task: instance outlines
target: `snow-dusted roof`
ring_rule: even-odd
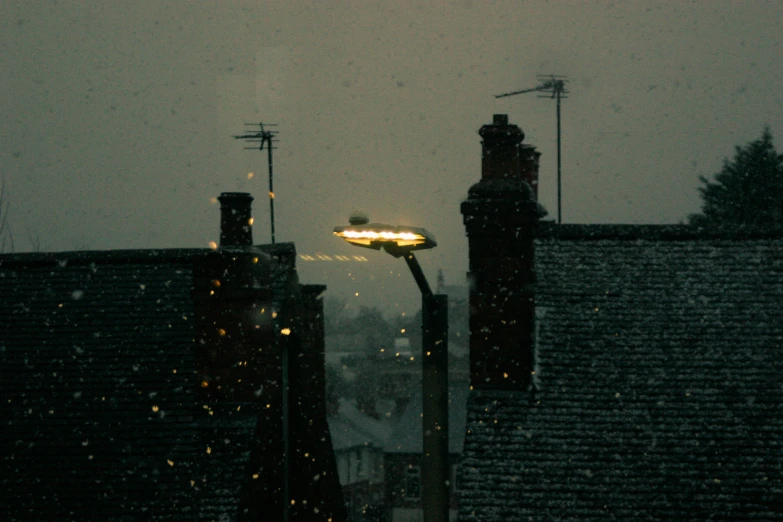
[[[241,403],[212,401],[198,395],[203,369],[199,364],[198,324],[205,312],[198,299],[203,293],[204,261],[215,256],[235,260],[238,256],[202,249],[151,250],[0,255],[0,393],[4,404],[0,421],[0,444],[5,450],[0,462],[0,505],[5,519],[66,520],[234,520],[241,508],[261,498],[256,489],[267,482],[262,474],[251,475],[269,444],[279,446],[279,438],[259,440],[259,427],[265,422],[254,400]],[[288,289],[298,285],[291,267],[277,260],[271,266],[272,301],[279,311],[278,320],[291,314],[286,305],[293,300]],[[328,436],[316,432],[325,427],[304,408],[296,409],[308,419],[292,416],[293,431],[309,420],[307,431],[296,439],[320,459],[312,468],[322,465],[321,448]],[[310,488],[329,492],[327,485],[337,486],[336,469],[333,477],[319,476]],[[278,243],[276,252],[294,247]],[[255,269],[243,268],[243,274],[256,273]],[[263,263],[250,263],[260,271]]]
[[[197,427],[196,383],[198,379],[194,349],[193,262],[209,251],[157,250],[142,251],[15,255],[3,256],[0,268],[0,327],[2,394],[10,409],[4,410],[0,439],[9,451],[3,461],[3,504],[9,508],[12,518],[30,509],[35,517],[44,517],[43,498],[57,498],[52,513],[71,513],[71,518],[142,516],[143,509],[151,520],[181,503],[182,514],[192,513],[199,502],[186,502],[189,481],[198,482],[204,454]],[[238,503],[238,486],[231,483],[237,473],[230,473],[217,484],[228,501]],[[249,440],[255,427],[240,423],[223,430],[239,443]],[[226,455],[216,446],[217,462],[235,462],[236,454]]]
[[[338,413],[328,417],[333,446],[335,451],[362,446],[372,446],[379,449],[383,448],[392,431],[392,426],[388,421],[373,418],[359,410],[355,405],[348,401],[340,399]]]
[[[571,226],[544,231],[536,242],[536,301],[538,324],[535,394],[493,391],[470,393],[460,501],[460,521],[576,520],[783,520],[783,412],[781,386],[783,371],[783,233],[702,232],[689,227]]]

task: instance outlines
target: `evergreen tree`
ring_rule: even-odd
[[[778,155],[773,145],[771,131],[766,127],[761,138],[751,142],[744,147],[737,146],[733,160],[724,159],[723,169],[714,176],[715,180],[711,181],[700,175],[700,180],[703,184],[699,189],[702,200],[702,213],[689,216],[689,224],[701,226],[723,225],[766,226],[783,226],[783,155]]]

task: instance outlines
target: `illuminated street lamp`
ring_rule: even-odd
[[[335,227],[334,234],[355,245],[379,250],[383,248],[396,257],[399,257],[414,250],[428,249],[437,246],[435,239],[429,232],[422,228],[386,225],[382,224],[354,224],[343,227]],[[352,221],[358,221],[355,216]]]
[[[424,274],[414,254],[415,250],[430,249],[438,244],[429,232],[422,228],[369,223],[369,219],[364,214],[354,214],[349,218],[350,226],[334,227],[334,234],[354,245],[377,250],[383,249],[394,257],[404,257],[422,294],[422,396],[423,409],[422,428],[423,440],[422,467],[422,499],[424,520],[428,522],[448,522],[449,504],[448,415],[448,336],[447,295],[433,294]]]

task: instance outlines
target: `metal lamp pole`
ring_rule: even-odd
[[[378,224],[368,224],[369,218],[361,212],[350,216],[350,227],[335,227],[334,234],[355,245],[378,250],[382,248],[392,256],[404,258],[422,294],[422,449],[421,466],[423,515],[425,522],[449,522],[449,493],[448,376],[448,304],[446,295],[433,293],[412,250],[432,248],[438,244],[425,229]]]
[[[421,468],[423,493],[422,498],[424,522],[449,522],[449,448],[448,405],[448,308],[447,295],[433,294],[421,268],[412,251],[403,256],[422,294],[422,386],[423,422],[422,426],[423,448]]]

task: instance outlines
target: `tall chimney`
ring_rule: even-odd
[[[249,193],[235,192],[223,192],[218,199],[221,204],[221,220],[220,243],[220,247],[237,247],[252,246],[253,242],[252,235],[252,226],[251,205],[253,198]]]
[[[469,189],[468,198],[460,205],[469,242],[470,320],[470,345],[471,385],[476,389],[530,390],[532,385],[534,314],[533,286],[535,278],[533,266],[534,238],[542,208],[537,205],[534,191],[527,180],[532,157],[537,164],[537,153],[530,147],[521,145],[524,135],[517,125],[509,125],[507,115],[494,115],[492,124],[482,126],[479,132],[482,138],[482,179]]]

